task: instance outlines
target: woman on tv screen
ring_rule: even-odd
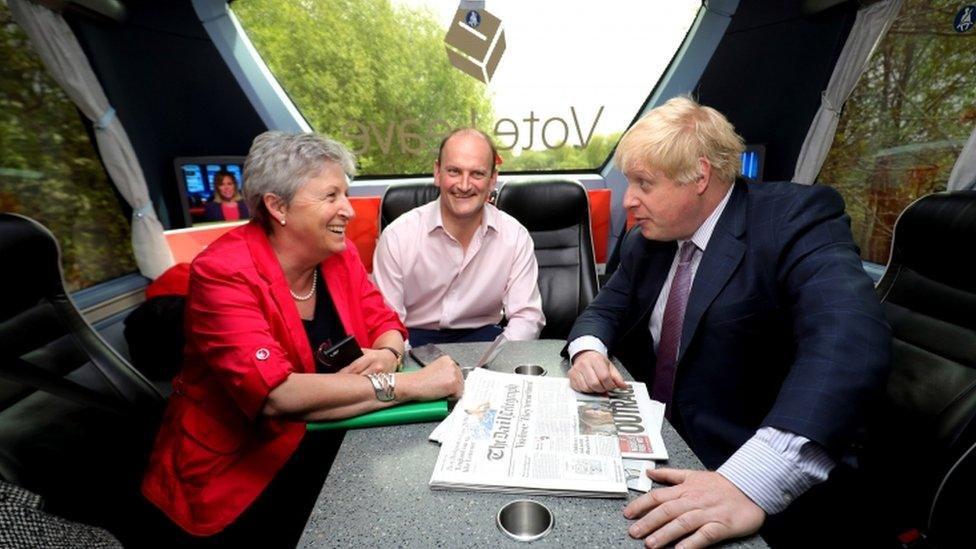
[[[211,200],[205,204],[204,216],[206,221],[228,221],[250,218],[250,213],[241,193],[235,176],[230,171],[222,170],[215,173],[213,181],[215,191]]]

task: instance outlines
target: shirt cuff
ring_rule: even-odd
[[[581,352],[590,350],[599,352],[606,357],[608,356],[608,350],[602,341],[598,337],[586,335],[584,336],[580,336],[569,343],[567,351],[570,358],[570,363],[572,363],[572,358]]]
[[[770,427],[764,427],[737,450],[717,471],[736,486],[769,515],[780,512],[811,487],[825,480],[836,464],[821,446],[800,435]]]

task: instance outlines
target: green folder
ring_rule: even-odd
[[[448,406],[447,401],[442,399],[428,402],[414,402],[401,404],[388,408],[367,413],[354,417],[334,421],[310,422],[306,425],[308,430],[356,429],[408,423],[415,423],[439,421],[447,417],[448,413]]]

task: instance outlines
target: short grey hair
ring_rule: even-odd
[[[279,131],[268,131],[256,136],[245,160],[243,175],[243,196],[251,213],[269,233],[272,225],[269,213],[262,198],[267,193],[275,194],[288,206],[297,192],[309,179],[321,174],[327,163],[338,164],[350,180],[355,174],[355,156],[346,146],[325,136],[313,133],[290,133]]]

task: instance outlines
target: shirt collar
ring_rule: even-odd
[[[735,185],[733,183],[729,188],[724,197],[712,212],[700,226],[692,236],[690,240],[695,244],[698,249],[704,252],[716,225],[728,203]],[[679,248],[687,240],[678,240],[678,244]]]
[[[440,204],[440,197],[427,205],[431,209],[425,212],[425,224],[428,234],[432,233],[439,228],[443,230],[443,222]],[[493,204],[485,203],[483,210],[482,221],[479,229],[484,235],[489,228],[497,232],[499,220],[499,211]]]

